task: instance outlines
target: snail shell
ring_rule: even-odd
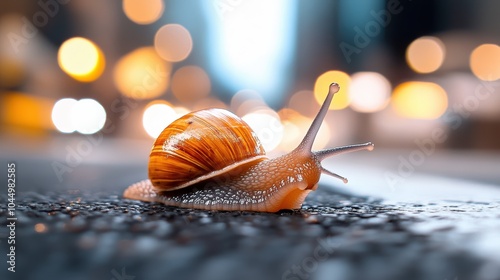
[[[224,173],[244,165],[253,163],[267,159],[264,149],[256,135],[247,123],[228,111],[220,109],[208,109],[189,113],[175,121],[166,127],[154,143],[150,156],[149,165],[149,177],[152,183],[158,191],[170,191],[184,188]]]

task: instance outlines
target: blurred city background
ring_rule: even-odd
[[[452,154],[467,151],[484,156],[482,164],[477,162],[478,176],[490,182],[496,167],[489,165],[497,159],[500,146],[500,38],[499,1],[415,1],[407,0],[311,1],[216,0],[212,1],[150,0],[81,1],[77,0],[0,1],[0,96],[1,150],[7,158],[48,158],[54,161],[50,167],[61,181],[68,168],[89,160],[97,163],[118,157],[120,162],[138,160],[144,165],[153,140],[169,122],[188,112],[209,107],[226,108],[244,119],[254,128],[269,153],[281,153],[295,147],[305,133],[326,94],[329,83],[338,82],[341,86],[316,142],[315,148],[371,141],[381,150],[402,149],[418,151],[427,157],[438,150],[451,151],[445,161],[437,163],[449,175],[462,172],[461,167],[474,168],[474,162],[459,162]],[[423,161],[402,153],[404,158],[425,165]],[[380,162],[380,157],[373,157],[372,163]],[[398,162],[399,151],[392,157]]]
[[[0,279],[165,279],[167,274],[172,279],[465,279],[500,280],[500,93],[500,0],[131,0],[1,0],[0,9],[0,180],[7,187],[7,172],[15,171],[15,186],[0,192],[1,236],[15,253],[16,273],[0,272]],[[224,108],[243,118],[255,131],[270,156],[290,151],[300,142],[322,102],[332,81],[341,84],[316,140],[314,149],[373,141],[376,149],[326,159],[321,165],[349,179],[347,186],[332,176],[322,176],[317,191],[311,193],[300,210],[275,213],[200,211],[122,199],[124,188],[147,177],[148,157],[155,137],[172,121],[187,112],[212,107]],[[17,164],[8,171],[7,162]],[[17,237],[14,250],[10,238]]]

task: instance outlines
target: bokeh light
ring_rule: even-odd
[[[283,108],[278,113],[282,121],[285,136],[282,140],[279,146],[283,152],[288,152],[292,150],[299,145],[301,141],[307,130],[306,123],[312,120],[311,119],[290,108]]]
[[[52,110],[52,121],[57,130],[63,133],[71,133],[75,131],[84,134],[94,134],[103,128],[106,121],[106,112],[102,105],[94,99],[85,99],[77,100],[70,98],[64,98],[55,103]]]
[[[171,88],[172,92],[176,98],[180,101],[184,103],[190,103],[206,96],[210,93],[211,87],[211,83],[209,78],[205,71],[201,68],[197,66],[185,66],[178,69],[174,74],[172,78],[172,83]]]
[[[178,62],[183,60],[187,58],[191,51],[193,46],[192,38],[188,30],[182,26],[178,24],[167,24],[159,29],[156,33],[154,40],[154,46],[158,54],[164,59],[171,62]]]
[[[327,122],[323,122],[321,126],[314,143],[312,149],[315,150],[320,150],[325,148],[332,138],[332,129],[331,131],[330,126]],[[311,119],[306,123],[302,123],[302,129],[303,133],[301,139],[302,140],[310,126],[311,126],[313,119]]]
[[[265,150],[269,152],[275,149],[280,143],[283,137],[284,130],[279,117],[278,114],[270,109],[260,110],[244,115],[242,118],[252,129],[256,134],[259,139]]]
[[[43,223],[37,223],[36,225],[35,223],[34,230],[38,233],[43,233],[47,232],[47,226]]]
[[[58,61],[59,65],[63,71],[76,80],[83,82],[90,82],[96,80],[102,73],[105,67],[105,61],[103,53],[97,45],[90,40],[80,37],[74,37],[64,42],[60,47],[58,53]]]
[[[0,87],[5,88],[12,88],[20,85],[25,77],[26,73],[21,61],[14,59],[10,57],[2,56],[0,54]]]
[[[179,118],[191,112],[190,110],[184,107],[180,107],[178,106],[173,108],[175,112],[176,113],[178,118]]]
[[[403,117],[419,119],[434,119],[438,118],[446,111],[448,103],[447,95],[444,89],[435,83],[426,82],[412,81],[410,82],[406,82],[397,86],[394,90],[392,101],[392,105],[396,112]]]
[[[391,91],[391,86],[389,81],[381,74],[374,72],[359,72],[351,75],[351,84],[349,92],[350,106],[356,111],[366,113],[379,111],[385,108],[389,102],[389,98]]]
[[[0,119],[3,119],[3,123],[8,125],[39,132],[46,130],[53,129],[50,119],[51,109],[53,105],[53,101],[47,98],[32,95],[22,92],[4,92],[0,99]]]
[[[298,146],[307,132],[314,118],[307,117],[294,110],[289,108],[286,108],[279,111],[279,115],[282,121],[285,136],[282,140],[279,146],[282,151],[288,152]],[[318,150],[323,149],[327,145],[331,138],[330,130],[329,126],[327,122],[323,122],[321,126],[312,148],[314,150]]]
[[[86,98],[80,100],[73,106],[71,114],[71,118],[74,126],[77,132],[84,134],[93,134],[97,132],[103,128],[106,121],[106,113],[102,105],[94,99],[90,99]]]
[[[302,90],[293,94],[290,98],[288,103],[288,107],[307,117],[314,117],[318,112],[320,108],[320,104],[315,99],[313,91],[309,90]]]
[[[194,110],[199,110],[203,109],[214,108],[227,109],[228,106],[223,102],[220,100],[216,98],[212,97],[208,96],[210,97],[203,98],[193,103],[194,104],[190,107]]]
[[[299,1],[276,0],[272,1],[260,0],[247,1],[235,0],[200,1],[201,13],[192,16],[204,18],[201,38],[205,41],[202,47],[206,55],[207,68],[212,76],[217,79],[221,86],[232,92],[251,87],[253,89],[258,91],[269,104],[277,105],[281,100],[280,92],[285,92],[289,85],[288,75],[297,55],[295,42],[297,33]]]
[[[126,96],[135,99],[147,99],[157,97],[166,92],[169,83],[171,66],[168,62],[166,62],[158,55],[153,47],[142,47],[131,52],[120,59],[117,63],[114,69],[114,81],[119,91]]]
[[[123,10],[126,16],[132,21],[138,24],[144,25],[153,23],[159,19],[163,13],[164,9],[164,5],[163,0],[123,0]]]
[[[264,102],[261,96],[257,91],[250,89],[242,89],[235,93],[231,99],[230,103],[230,107],[233,112],[235,112],[241,107],[244,102],[251,100],[258,100],[262,102],[260,103],[264,103]]]
[[[413,41],[408,47],[406,53],[406,59],[408,64],[415,72],[420,73],[430,73],[435,71],[439,69],[443,62],[445,57],[445,48],[443,43],[439,38],[428,36],[424,36],[426,37],[421,37]]]
[[[269,109],[268,105],[261,99],[249,99],[240,104],[240,105],[235,111],[235,112],[238,116],[242,116],[256,111],[258,110]]]
[[[148,135],[153,138],[157,138],[160,134],[168,125],[179,117],[177,113],[168,102],[162,101],[154,101],[149,104],[146,107],[143,114],[143,126]]]
[[[314,90],[314,95],[318,104],[322,104],[324,101],[329,91],[330,84],[334,82],[340,84],[340,90],[336,93],[334,98],[329,108],[330,109],[338,110],[346,108],[349,104],[349,100],[348,93],[350,85],[350,77],[345,72],[340,71],[332,70],[334,71],[329,71],[322,74],[318,77],[315,83]]]
[[[52,121],[57,130],[63,133],[70,133],[75,132],[76,128],[73,123],[71,117],[73,109],[78,101],[74,99],[70,98],[65,98],[59,100],[54,104],[51,117],[52,117]]]
[[[487,81],[494,81],[500,78],[500,46],[493,44],[482,44],[473,50],[470,56],[470,66],[471,70],[475,76],[482,80]]]

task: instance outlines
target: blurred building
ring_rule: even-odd
[[[342,88],[335,98],[334,104],[320,135],[319,146],[371,140],[379,147],[415,147],[416,142],[431,139],[436,147],[468,149],[500,149],[500,97],[499,93],[500,62],[498,1],[370,1],[232,1],[130,0],[116,1],[43,0],[39,1],[5,1],[0,3],[0,130],[4,139],[22,139],[29,135],[30,141],[50,141],[55,138],[98,134],[111,139],[150,139],[177,117],[190,111],[210,107],[226,108],[241,116],[259,133],[272,135],[265,144],[268,150],[283,150],[300,140],[325,95],[330,82],[338,81]]]

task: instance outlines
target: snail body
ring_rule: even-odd
[[[320,165],[323,159],[337,154],[361,150],[373,150],[373,143],[368,143],[334,148],[311,152],[313,142],[334,95],[339,89],[337,83],[330,84],[328,95],[319,112],[299,146],[289,153],[273,159],[266,158],[265,152],[256,135],[246,123],[228,111],[217,109],[202,110],[190,113],[175,121],[162,132],[153,145],[148,168],[149,180],[144,180],[130,186],[124,192],[124,198],[161,203],[179,207],[212,210],[274,212],[284,209],[299,209],[308,193],[316,189],[321,173],[337,177],[346,183],[347,179],[325,169]]]

